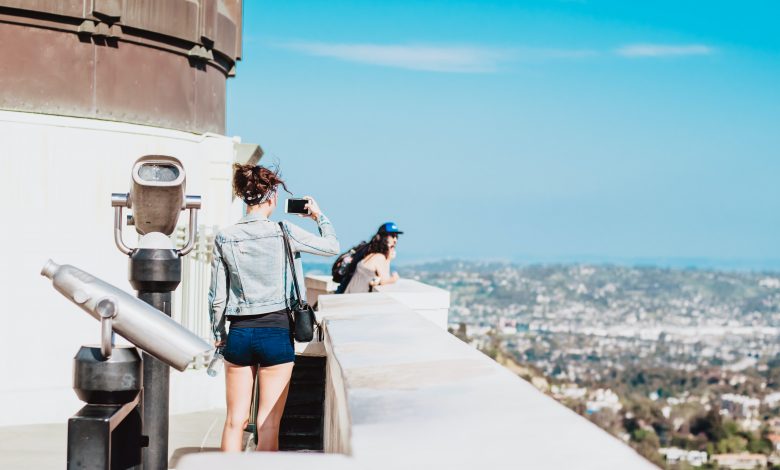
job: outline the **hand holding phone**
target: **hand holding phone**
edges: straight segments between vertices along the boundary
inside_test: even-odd
[[[318,222],[320,214],[322,213],[316,201],[311,196],[307,196],[303,198],[291,198],[286,200],[286,213],[297,214],[302,217],[309,217]]]
[[[295,214],[309,215],[309,210],[307,206],[309,202],[308,199],[302,198],[290,198],[286,200],[286,213]]]

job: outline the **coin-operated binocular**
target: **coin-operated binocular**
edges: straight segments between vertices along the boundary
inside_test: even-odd
[[[197,228],[197,215],[201,205],[200,196],[186,195],[186,174],[180,161],[174,157],[158,155],[148,155],[138,159],[132,167],[129,193],[113,193],[111,199],[111,204],[114,209],[114,239],[119,250],[129,256],[129,282],[138,292],[138,298],[167,315],[171,315],[172,293],[181,281],[181,257],[190,252],[195,244]],[[145,353],[143,357],[144,392],[143,405],[144,433],[150,437],[149,446],[144,454],[144,467],[150,469],[167,468],[168,429],[169,369],[165,363]],[[177,250],[169,237],[175,229],[182,210],[189,210],[189,234],[187,244],[182,248]],[[135,250],[130,248],[122,240],[123,211],[126,207],[134,212],[127,222],[133,225],[141,237]]]
[[[194,246],[197,227],[197,212],[201,205],[200,196],[185,195],[186,178],[184,170],[179,160],[171,156],[150,155],[142,157],[135,162],[131,175],[131,187],[129,193],[113,193],[111,203],[115,210],[114,227],[115,241],[120,251],[132,257],[134,252],[147,248],[173,248],[172,243],[166,243],[164,238],[172,234],[175,229],[181,211],[186,209],[190,210],[189,225],[189,238],[184,248],[176,251],[179,256],[183,256],[190,252]],[[122,239],[123,208],[133,209],[133,215],[129,221],[142,237],[136,250],[129,248]]]
[[[68,421],[68,468],[138,468],[141,463],[146,470],[167,469],[168,454],[169,366],[182,371],[213,347],[171,319],[172,293],[181,282],[181,260],[195,245],[200,196],[185,195],[186,175],[180,160],[169,156],[150,155],[139,158],[133,165],[129,193],[112,193],[111,204],[114,209],[114,240],[120,251],[129,256],[129,281],[138,294],[137,298],[72,266],[47,262],[42,271],[59,292],[101,322],[101,345],[82,347],[74,360],[74,388],[78,396],[89,404]],[[178,250],[170,238],[183,210],[189,210],[189,237],[185,246]],[[124,208],[134,211],[127,223],[134,225],[140,237],[136,248],[127,247],[122,238]],[[143,350],[142,356],[134,347],[115,347],[112,342],[115,331]]]
[[[54,288],[82,309],[101,322],[101,346],[82,346],[74,359],[74,389],[78,397],[87,403],[68,423],[68,468],[109,468],[113,469],[140,468],[143,448],[149,445],[149,437],[142,434],[142,416],[139,407],[143,386],[142,361],[135,347],[113,345],[114,331],[156,358],[181,371],[212,350],[209,344],[158,310],[121,290],[73,266],[56,264],[49,259],[40,274],[52,280]]]

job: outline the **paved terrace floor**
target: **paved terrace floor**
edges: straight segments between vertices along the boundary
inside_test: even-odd
[[[23,470],[32,469],[41,470],[65,468],[67,449],[67,423],[62,423],[5,427],[0,427],[0,470]],[[224,409],[170,416],[169,467],[175,469],[180,458],[188,454],[218,450],[225,416]]]

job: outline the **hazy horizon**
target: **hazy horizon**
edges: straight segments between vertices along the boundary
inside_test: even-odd
[[[695,258],[629,258],[586,256],[569,256],[553,258],[544,258],[529,256],[512,258],[442,257],[423,257],[415,258],[406,256],[397,258],[392,265],[394,270],[409,267],[446,262],[461,262],[477,264],[490,263],[509,264],[519,266],[546,265],[550,266],[561,265],[618,266],[640,268],[651,268],[685,270],[687,269],[732,272],[780,273],[780,259],[717,259]],[[336,258],[327,259],[309,255],[304,255],[303,262],[307,271],[312,270],[328,272]]]

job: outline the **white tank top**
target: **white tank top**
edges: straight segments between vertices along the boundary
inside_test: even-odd
[[[376,271],[365,265],[365,260],[361,260],[358,264],[354,273],[344,293],[365,293],[370,292],[370,283],[373,278],[377,276]]]

